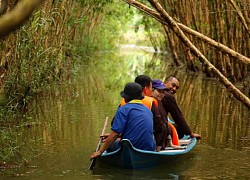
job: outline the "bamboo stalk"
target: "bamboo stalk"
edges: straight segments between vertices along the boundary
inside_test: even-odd
[[[234,57],[242,62],[246,64],[250,64],[250,58],[247,57],[220,43],[188,27],[181,23],[177,22],[175,22],[181,29],[184,32],[194,36],[205,42],[221,51],[228,54],[233,57]],[[143,4],[138,2],[135,0],[122,0],[125,2],[135,7],[151,16],[160,22],[166,25],[168,25],[167,24],[159,13],[152,9],[148,7]]]
[[[170,49],[172,53],[173,59],[176,65],[176,66],[180,66],[180,61],[179,63],[178,56],[176,50],[175,42],[170,38],[170,34],[169,30],[166,25],[163,25],[163,27],[166,33],[168,40]]]
[[[240,9],[237,5],[234,0],[229,0],[229,1],[236,11],[238,15],[240,20],[242,23],[244,27],[247,31],[250,36],[250,30],[247,23],[246,19],[245,19],[243,14]]]
[[[167,23],[175,33],[182,41],[186,46],[190,48],[197,57],[199,57],[199,59],[202,63],[206,65],[209,70],[215,74],[224,85],[233,95],[250,109],[250,99],[246,96],[233,85],[218,69],[214,67],[214,65],[209,62],[206,58],[190,41],[185,35],[179,27],[177,23],[176,24],[172,17],[168,15],[168,14],[157,1],[158,0],[149,0],[149,1],[154,8],[158,11]]]
[[[207,68],[210,71],[218,77],[219,79],[229,91],[230,92],[240,101],[247,107],[250,109],[250,99],[246,96],[233,85],[218,69],[214,67],[214,65],[209,62],[206,58],[190,41],[183,32],[178,25],[174,20],[163,8],[156,0],[149,0],[149,1],[153,7],[157,10],[160,15],[157,17],[163,17],[159,19],[164,19],[164,21],[180,39],[184,44],[192,50],[192,51]],[[134,4],[135,0],[130,1],[126,1]],[[145,6],[142,7],[144,7],[143,9],[145,10]]]

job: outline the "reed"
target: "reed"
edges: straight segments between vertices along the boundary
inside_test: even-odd
[[[71,0],[63,0],[61,1],[44,1],[40,7],[23,26],[0,41],[0,90],[1,94],[0,107],[0,137],[2,148],[0,152],[0,163],[11,159],[15,159],[18,155],[20,143],[15,139],[14,126],[22,124],[23,115],[32,108],[32,101],[36,95],[43,95],[47,88],[51,86],[55,83],[59,84],[63,83],[69,79],[76,69],[76,65],[80,60],[80,55],[87,59],[88,53],[91,53],[89,46],[95,42],[92,40],[98,36],[91,37],[103,17],[104,9],[107,4],[111,3],[111,1],[93,0],[89,0],[85,1],[81,0],[77,1]],[[14,1],[10,1],[8,9],[12,9],[15,5]],[[101,45],[94,45],[91,51]],[[82,52],[86,53],[78,55]]]
[[[74,52],[80,51],[73,45],[82,44],[81,48],[87,50],[81,50],[81,51],[88,52],[89,41],[85,40],[90,38],[98,24],[103,19],[103,9],[108,2],[90,0],[86,1],[80,1],[76,2],[72,0],[64,0],[62,1],[47,1],[42,4],[40,9],[34,13],[31,19],[20,29],[1,41],[0,64],[0,74],[1,78],[0,85],[3,92],[7,100],[7,104],[11,109],[19,108],[27,108],[27,105],[33,95],[40,91],[51,83],[56,82],[60,83],[61,82],[69,79],[76,62],[80,59],[76,57]]]
[[[215,40],[248,57],[250,56],[249,51],[250,36],[249,29],[249,15],[250,9],[249,4],[245,1],[230,1],[220,0],[210,1],[182,0],[178,1],[169,0],[165,1],[159,1],[167,12],[178,21],[195,30]],[[210,47],[205,43],[194,37],[189,35],[189,37],[193,43],[211,62],[213,64],[227,77],[234,82],[241,81],[249,77],[247,70],[248,65],[243,63],[232,57],[215,49]],[[198,61],[195,57],[190,59],[190,54],[181,43],[176,43],[176,46],[174,54],[178,54],[180,61],[189,65],[189,69],[194,70],[194,64]],[[207,73],[211,75],[206,68],[198,67]],[[172,36],[171,39],[176,39],[173,34],[171,35],[167,36]],[[181,56],[184,52],[186,56]]]

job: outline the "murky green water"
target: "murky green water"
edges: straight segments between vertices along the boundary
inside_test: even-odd
[[[161,56],[154,57],[150,54],[142,52],[135,52],[130,50],[122,53],[97,53],[90,64],[83,65],[78,69],[77,76],[68,86],[61,86],[51,87],[51,93],[41,95],[34,104],[32,112],[27,118],[32,122],[24,126],[17,128],[17,138],[20,143],[20,159],[24,158],[28,161],[20,167],[9,169],[0,170],[0,179],[12,179],[18,177],[22,179],[126,179],[250,179],[250,160],[249,135],[250,111],[230,95],[220,83],[213,79],[207,79],[203,75],[187,74],[185,70],[175,69],[171,66],[171,62],[163,62]],[[172,164],[157,168],[144,170],[127,170],[108,167],[103,169],[96,169],[92,172],[88,171],[90,163],[89,155],[95,150],[106,116],[111,120],[121,99],[119,94],[126,82],[133,81],[136,75],[144,73],[154,78],[163,79],[166,75],[175,74],[181,79],[181,88],[177,95],[177,99],[183,112],[192,130],[202,135],[202,139],[193,151],[184,158]]]

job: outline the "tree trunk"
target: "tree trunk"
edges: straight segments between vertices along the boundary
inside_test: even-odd
[[[8,0],[0,0],[0,16],[6,13],[8,6]]]
[[[173,59],[176,65],[176,66],[180,66],[181,65],[178,59],[178,57],[175,47],[175,42],[170,38],[170,34],[169,30],[166,25],[163,25],[163,27],[166,33],[169,43],[170,51],[171,49]]]
[[[156,0],[149,0],[150,4],[161,14],[157,17],[162,17],[161,19],[165,22],[180,39],[184,44],[192,50],[192,51],[199,59],[212,73],[216,75],[219,79],[230,92],[248,108],[250,109],[250,99],[246,96],[240,91],[217,69],[207,60],[204,56],[190,41],[185,35],[178,25],[173,19],[173,18],[169,16],[169,15]],[[129,0],[126,2],[135,3],[135,0],[129,1]]]
[[[228,54],[233,57],[234,57],[242,62],[246,64],[250,64],[250,58],[247,57],[220,43],[188,27],[181,23],[177,22],[176,23],[184,32],[194,36],[214,47],[223,52]],[[135,0],[122,0],[129,4],[137,8],[142,11],[151,16],[163,24],[169,25],[164,21],[164,20],[160,14],[154,10],[140,3]]]

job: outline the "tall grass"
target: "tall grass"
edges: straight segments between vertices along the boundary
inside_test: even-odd
[[[0,152],[0,162],[8,160],[17,156],[18,152],[19,143],[15,140],[14,125],[21,123],[22,115],[31,109],[31,102],[35,95],[42,95],[46,88],[49,88],[52,83],[63,83],[69,79],[74,71],[76,63],[81,59],[80,56],[85,57],[94,50],[100,46],[100,42],[95,40],[97,36],[93,37],[94,32],[98,25],[103,19],[104,9],[106,5],[113,1],[83,0],[63,0],[61,1],[45,1],[28,22],[18,30],[10,35],[6,38],[1,40],[0,45],[0,93],[0,133],[1,147],[3,147]]]
[[[1,42],[1,51],[0,55],[1,67],[1,87],[6,98],[8,107],[12,108],[26,108],[30,95],[40,92],[44,87],[53,82],[60,82],[68,79],[77,60],[75,52],[77,44],[81,44],[82,48],[80,49],[87,49],[83,52],[89,52],[89,46],[92,46],[91,36],[94,30],[101,21],[103,14],[102,12],[107,2],[90,0],[84,1],[63,0],[61,1],[44,2],[40,9],[33,15],[32,19],[28,22],[18,31],[12,34],[6,39]]]

